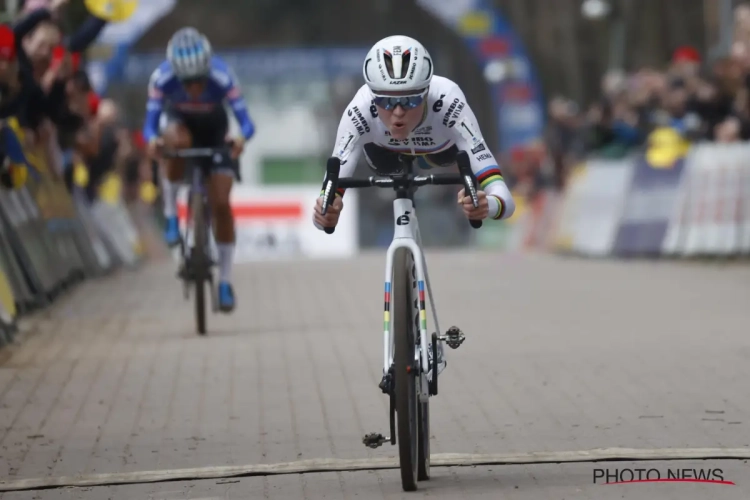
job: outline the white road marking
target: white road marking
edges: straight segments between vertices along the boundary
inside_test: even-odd
[[[215,479],[246,476],[294,474],[301,473],[395,469],[400,466],[396,457],[380,457],[367,459],[315,459],[273,464],[257,464],[241,466],[224,466],[98,474],[6,480],[0,480],[0,492],[18,491],[70,487],[85,487],[136,484],[171,481]],[[603,448],[579,451],[537,452],[514,454],[458,454],[454,453],[432,454],[431,467],[451,467],[483,465],[595,462],[612,460],[623,461],[698,460],[707,459],[750,459],[750,448],[676,448],[654,449]]]

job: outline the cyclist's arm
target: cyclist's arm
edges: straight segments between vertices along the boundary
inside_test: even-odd
[[[515,204],[512,196],[504,181],[502,174],[497,162],[487,146],[478,127],[476,118],[461,90],[456,88],[454,97],[460,99],[460,103],[456,110],[460,109],[459,113],[453,112],[446,125],[452,131],[456,145],[459,150],[464,150],[469,154],[472,170],[476,176],[481,190],[485,192],[488,200],[490,217],[494,219],[505,219],[511,217],[515,210]]]
[[[157,68],[151,76],[148,87],[148,94],[147,109],[143,133],[144,139],[148,144],[159,136],[159,119],[163,110],[164,100],[163,85],[169,76],[164,74],[161,68]]]
[[[338,158],[341,166],[339,176],[342,177],[350,177],[354,174],[362,149],[362,145],[366,143],[368,133],[360,135],[361,131],[356,126],[348,114],[353,107],[357,107],[360,109],[368,109],[368,106],[364,106],[357,102],[356,96],[342,115],[336,134],[336,142],[331,156]],[[336,194],[343,197],[346,190],[339,188]]]
[[[223,90],[225,99],[227,100],[239,124],[242,135],[247,142],[254,134],[255,130],[255,126],[249,115],[246,102],[238,85],[238,80],[231,69],[227,67],[226,72],[217,70],[213,70],[212,74],[216,79]]]

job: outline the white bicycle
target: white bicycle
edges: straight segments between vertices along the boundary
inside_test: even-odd
[[[362,178],[339,178],[340,159],[333,157],[328,160],[326,177],[323,184],[324,195],[323,216],[333,201],[336,189],[380,187],[396,190],[394,205],[394,238],[387,251],[385,285],[383,364],[383,377],[378,387],[390,397],[390,438],[378,433],[367,434],[362,441],[367,447],[376,448],[388,441],[394,446],[398,441],[402,486],[405,491],[417,490],[417,480],[428,480],[430,476],[429,415],[429,398],[438,394],[438,375],[445,366],[441,342],[456,350],[465,340],[465,334],[457,327],[450,328],[445,335],[428,334],[425,300],[425,289],[429,300],[436,332],[440,330],[425,259],[421,247],[421,239],[413,197],[418,187],[426,185],[463,185],[477,208],[478,204],[476,179],[471,169],[469,157],[464,150],[457,154],[458,174],[413,175],[411,163],[406,164],[399,175]],[[481,228],[482,221],[470,220],[472,227]],[[329,235],[336,228],[324,228]]]

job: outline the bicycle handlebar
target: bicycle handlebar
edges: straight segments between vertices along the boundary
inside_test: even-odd
[[[456,158],[460,174],[442,174],[416,175],[410,174],[390,177],[382,176],[372,176],[365,178],[353,178],[349,177],[339,178],[340,166],[340,159],[336,157],[329,158],[327,162],[326,175],[323,183],[324,199],[322,210],[322,215],[326,215],[328,206],[332,205],[337,189],[378,187],[382,188],[405,189],[412,187],[418,187],[426,185],[464,185],[465,192],[471,197],[474,208],[479,206],[476,177],[471,169],[470,160],[466,151],[459,151]],[[469,220],[471,226],[476,229],[482,227],[482,220]],[[335,231],[335,227],[324,227],[326,234],[331,234]]]

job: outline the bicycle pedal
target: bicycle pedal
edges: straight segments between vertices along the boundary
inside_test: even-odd
[[[385,442],[391,440],[379,433],[372,433],[366,435],[363,439],[363,443],[368,447],[374,449],[382,446]]]
[[[453,326],[448,330],[444,336],[440,337],[440,340],[445,342],[451,349],[456,349],[462,345],[466,338],[464,333],[457,327]]]

